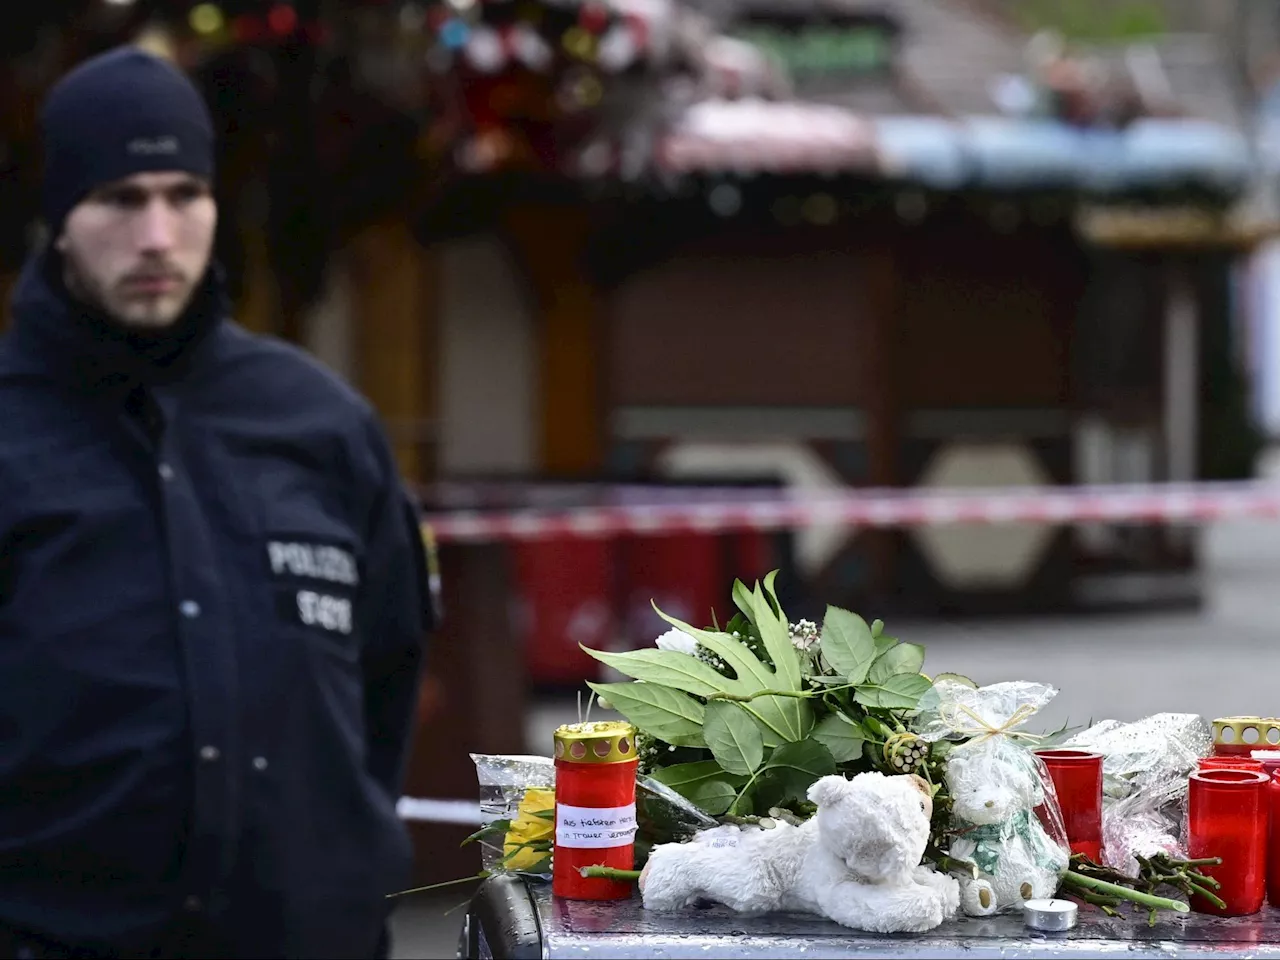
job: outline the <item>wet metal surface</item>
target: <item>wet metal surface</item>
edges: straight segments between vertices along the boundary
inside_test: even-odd
[[[1153,928],[1144,914],[1112,920],[1091,907],[1082,907],[1078,926],[1064,933],[1042,933],[1025,928],[1021,915],[953,921],[928,934],[879,935],[855,931],[815,917],[800,914],[740,915],[720,906],[669,913],[646,912],[638,899],[619,903],[572,902],[553,900],[547,887],[539,884],[528,892],[540,916],[544,957],[615,958],[916,957],[920,958],[1159,957],[1280,957],[1280,911],[1267,907],[1255,917],[1162,916]]]

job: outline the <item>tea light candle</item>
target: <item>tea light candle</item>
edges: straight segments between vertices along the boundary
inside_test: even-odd
[[[1073,901],[1055,898],[1051,899],[1029,900],[1024,902],[1024,923],[1027,928],[1049,932],[1059,932],[1069,930],[1076,926],[1078,918],[1078,907]]]

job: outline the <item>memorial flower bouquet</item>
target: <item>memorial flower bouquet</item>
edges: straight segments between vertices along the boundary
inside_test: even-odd
[[[698,628],[654,609],[672,627],[650,648],[621,652],[582,649],[632,681],[589,684],[602,705],[618,711],[636,726],[640,773],[672,788],[708,815],[725,820],[807,816],[813,811],[805,797],[808,787],[824,775],[878,769],[886,773],[917,773],[931,783],[939,825],[946,823],[947,800],[940,769],[951,743],[924,741],[913,732],[910,722],[934,683],[922,670],[926,650],[886,633],[884,623],[829,605],[822,623],[788,620],[774,589],[776,570],[751,588],[736,580],[733,587],[734,616],[722,625]]]
[[[977,866],[947,856],[954,825],[945,774],[948,754],[971,739],[1008,734],[1008,730],[953,729],[945,736],[922,736],[945,697],[957,684],[976,689],[974,681],[956,674],[924,675],[925,648],[887,634],[883,622],[828,605],[822,623],[789,620],[776,598],[775,571],[751,588],[736,580],[731,594],[737,611],[727,623],[699,629],[653,608],[672,627],[650,648],[621,652],[582,649],[632,681],[589,684],[603,706],[617,710],[636,727],[639,775],[669,787],[717,822],[758,822],[767,827],[773,819],[804,820],[815,811],[805,797],[809,786],[823,776],[876,770],[888,774],[916,774],[926,780],[934,800],[931,838],[924,857],[941,870],[977,876]],[[1126,877],[1076,856],[1062,879],[1062,891],[1111,911],[1124,901],[1149,909],[1187,912],[1187,904],[1155,894],[1164,885],[1186,894],[1193,890],[1216,900],[1211,888],[1217,885],[1197,869],[1214,861],[1185,861],[1166,857],[1144,863],[1138,877]]]

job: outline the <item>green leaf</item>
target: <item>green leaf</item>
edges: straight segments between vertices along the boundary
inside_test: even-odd
[[[686,790],[695,788],[701,784],[714,779],[722,779],[732,782],[736,780],[743,784],[746,778],[727,775],[715,760],[705,760],[656,768],[649,776],[687,797]]]
[[[641,730],[669,744],[696,747],[706,746],[702,734],[704,711],[703,704],[684,693],[653,683],[635,681],[618,683],[587,683],[590,688],[610,702],[614,708]]]
[[[728,808],[727,813],[736,816],[746,816],[752,814],[754,806],[754,792],[756,788],[756,784],[750,784],[736,798]]]
[[[824,686],[848,686],[848,680],[844,677],[818,674],[808,677],[807,680],[813,683]]]
[[[828,605],[821,630],[821,650],[827,662],[850,683],[858,684],[865,680],[876,655],[876,642],[866,622],[858,615],[838,607]]]
[[[895,732],[876,717],[868,716],[863,719],[863,726],[881,739],[886,740]]]
[[[770,807],[783,805],[789,796],[786,786],[778,779],[767,774],[757,779],[752,788],[752,805],[757,815],[765,815]]]
[[[500,862],[505,864],[514,859],[526,850],[531,850],[535,852],[546,852],[552,850],[552,845],[550,840],[539,840],[537,841],[525,841],[514,845],[505,851],[503,856]]]
[[[783,614],[782,607],[777,597],[774,585],[779,572],[777,569],[769,572],[764,579],[763,587],[765,595],[769,601],[773,614],[783,621],[784,626],[789,626],[787,620]]]
[[[710,816],[718,816],[727,812],[737,795],[739,788],[725,779],[714,779],[701,782],[689,792],[687,798]]]
[[[838,713],[832,713],[816,725],[810,736],[829,750],[835,762],[841,763],[857,759],[862,755],[865,733],[862,727]]]
[[[709,760],[680,764],[658,768],[649,775],[670,787],[712,816],[723,815],[748,778],[726,773],[715,760]]]
[[[898,638],[881,634],[874,638],[876,654],[877,658],[899,643]]]
[[[750,688],[749,692],[772,688],[775,680],[773,671],[762,663],[743,645],[727,634],[712,632],[693,627],[663,612],[654,604],[653,609],[664,621],[694,637],[698,642],[721,657],[734,671],[738,685],[732,692],[741,692],[744,685]]]
[[[497,835],[503,835],[511,829],[511,819],[500,819],[492,821],[461,841],[460,846],[464,846],[474,841]]]
[[[740,580],[735,579],[732,590],[732,597],[735,604],[742,612],[748,621],[754,622],[754,614],[751,591]]]
[[[804,799],[809,786],[822,777],[836,772],[836,762],[828,748],[815,740],[809,739],[803,741],[785,744],[775,749],[763,768],[784,788],[786,795],[798,799]]]
[[[663,620],[694,637],[701,644],[726,662],[736,676],[727,682],[729,693],[748,696],[767,690],[783,690],[800,692],[802,680],[797,661],[794,673],[785,669],[778,672],[763,663],[743,644],[729,635],[698,629],[664,613],[654,603],[654,609]],[[765,746],[804,739],[812,728],[814,719],[811,706],[805,698],[769,696],[756,698],[743,703],[743,708],[763,726]],[[788,638],[787,643],[793,658],[797,655]]]
[[[649,648],[617,653],[593,650],[579,644],[583,651],[623,674],[638,680],[659,684],[700,697],[706,697],[715,693],[728,692],[731,682],[707,664],[690,655],[674,651]]]
[[[784,617],[774,612],[769,600],[757,584],[753,596],[755,607],[755,623],[767,652],[773,663],[775,673],[785,683],[780,689],[802,690],[803,678],[799,655],[790,638],[789,625]]]
[[[706,706],[703,730],[704,739],[716,760],[725,771],[735,774],[750,775],[759,767],[763,760],[764,747],[761,729],[751,716],[738,704],[727,701],[711,701]]]
[[[884,622],[880,619],[874,619],[870,626],[871,633],[874,639],[882,634],[884,627]]]
[[[551,872],[552,866],[552,857],[549,853],[549,855],[522,869],[515,871],[515,873],[523,875],[541,875]]]
[[[913,709],[923,694],[933,686],[928,679],[919,674],[898,674],[888,678],[881,684],[869,684],[857,687],[855,691],[855,700],[865,707],[887,709]]]
[[[925,648],[917,644],[899,643],[878,656],[871,667],[868,678],[871,683],[881,684],[893,676],[903,674],[918,674],[923,666],[925,655]]]

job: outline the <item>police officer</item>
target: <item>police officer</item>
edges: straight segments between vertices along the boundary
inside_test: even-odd
[[[383,432],[368,404],[297,349],[235,327],[211,253],[217,210],[210,189],[214,147],[211,121],[200,95],[179,71],[140,50],[122,47],[81,64],[51,90],[41,116],[46,164],[42,203],[51,242],[26,265],[12,302],[13,329],[0,348],[0,955],[31,956],[373,957],[386,950],[387,895],[408,883],[411,848],[396,812],[429,617],[421,539]]]

